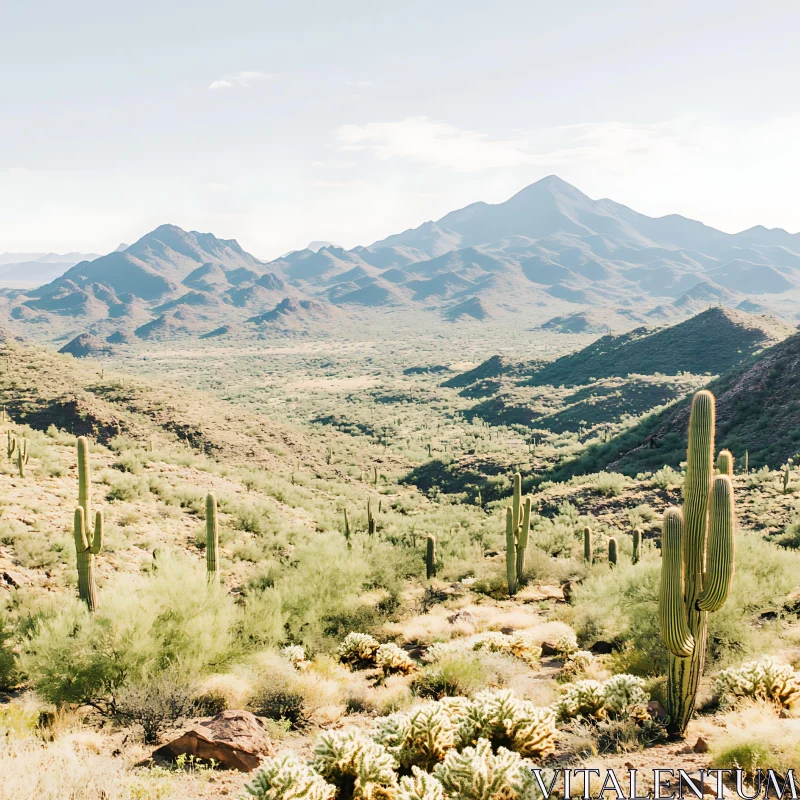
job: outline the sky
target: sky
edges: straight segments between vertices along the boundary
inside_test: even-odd
[[[323,2],[255,0],[97,2],[93,0],[0,0],[0,252],[107,252],[166,222],[236,240],[257,256],[268,259],[320,239],[350,247],[374,241],[476,201],[501,202],[533,181],[555,173],[594,198],[609,197],[649,215],[680,213],[733,233],[756,224],[800,231],[800,47],[800,3],[790,0],[765,3],[673,0],[669,3],[470,0],[344,0]]]

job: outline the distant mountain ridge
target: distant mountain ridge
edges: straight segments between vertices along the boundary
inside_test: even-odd
[[[54,324],[75,334],[78,322],[97,334],[129,333],[167,315],[156,328],[183,334],[197,326],[203,333],[227,324],[240,325],[272,310],[285,299],[349,308],[360,314],[377,308],[428,314],[455,325],[489,324],[523,312],[534,326],[554,319],[551,329],[566,331],[602,331],[603,319],[618,330],[678,322],[713,306],[759,308],[789,319],[800,319],[800,235],[757,226],[732,235],[675,214],[653,219],[608,199],[594,200],[554,175],[528,186],[501,204],[474,203],[419,226],[351,250],[319,241],[267,263],[246,252],[236,241],[164,224],[123,249],[76,264],[34,291],[0,293],[16,326]]]

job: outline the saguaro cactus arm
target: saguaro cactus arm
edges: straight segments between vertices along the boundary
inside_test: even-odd
[[[516,594],[516,550],[515,531],[513,523],[513,512],[511,507],[507,507],[506,512],[506,559],[508,588],[510,596]]]
[[[694,650],[695,642],[688,625],[684,602],[683,553],[684,519],[680,509],[673,507],[664,512],[662,535],[662,566],[659,605],[659,624],[661,635],[668,650],[675,656],[690,657]]]
[[[717,468],[720,475],[727,475],[732,477],[734,473],[734,459],[732,454],[729,450],[725,449],[720,451],[717,458]]]
[[[710,612],[717,611],[726,601],[735,570],[734,545],[735,514],[732,482],[728,475],[720,475],[715,478],[712,489],[710,505],[710,519],[707,558],[707,570],[704,577],[704,586],[697,603],[699,609]]]

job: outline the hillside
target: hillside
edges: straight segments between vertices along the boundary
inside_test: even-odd
[[[800,333],[796,333],[708,384],[717,398],[717,447],[730,449],[741,465],[747,451],[750,470],[766,466],[777,468],[800,451],[800,404],[797,397],[800,384]],[[557,479],[572,475],[601,470],[617,471],[630,475],[646,470],[656,470],[665,464],[675,467],[685,458],[686,446],[685,432],[690,408],[688,398],[649,418],[606,444],[592,446],[584,455],[553,470],[551,474]]]
[[[640,328],[622,335],[607,335],[577,353],[565,356],[545,366],[528,380],[529,385],[580,385],[604,377],[659,373],[670,375],[686,372],[697,374],[719,374],[726,371],[753,353],[786,337],[791,331],[790,327],[770,317],[755,317],[739,311],[714,307],[680,324],[656,331]]]

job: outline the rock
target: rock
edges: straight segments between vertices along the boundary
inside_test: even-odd
[[[28,583],[27,579],[15,571],[7,570],[0,575],[0,579],[8,586],[14,588],[18,588]]]
[[[528,586],[520,590],[516,595],[516,599],[526,603],[548,600],[564,601],[565,599],[563,587],[558,586],[542,585],[536,586]]]
[[[648,711],[651,717],[663,722],[667,720],[668,714],[659,701],[655,700],[648,701]]]
[[[800,589],[796,589],[788,595],[784,604],[784,608],[787,612],[800,614]]]
[[[476,618],[469,610],[463,609],[448,617],[448,622],[453,625],[457,624],[476,625]]]
[[[698,737],[697,741],[692,749],[696,753],[707,753],[709,750],[709,745],[702,737]]]
[[[612,653],[614,649],[611,643],[603,641],[596,641],[589,649],[590,652],[595,655],[603,655]]]
[[[245,711],[227,710],[210,719],[203,720],[174,740],[156,750],[153,754],[153,759],[172,761],[181,755],[189,755],[207,762],[213,760],[220,766],[245,772],[249,772],[257,768],[264,757],[274,755],[275,750],[261,724],[254,715]]]
[[[682,776],[679,778],[680,787],[678,795],[682,797],[689,797],[696,796],[693,788],[687,779],[688,777],[697,788],[702,787],[702,791],[703,795],[717,796],[717,792],[716,781],[712,781],[704,772],[698,770],[686,773],[686,778]],[[668,791],[664,791],[663,795],[668,797]],[[701,782],[701,775],[703,779]]]
[[[544,656],[554,656],[558,655],[558,650],[555,643],[547,641],[543,641],[541,644],[541,654]]]

